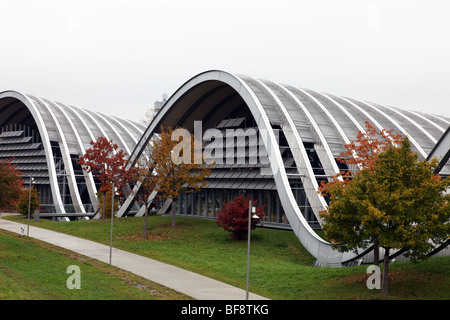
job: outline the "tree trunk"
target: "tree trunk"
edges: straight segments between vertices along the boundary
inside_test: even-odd
[[[388,270],[389,266],[389,248],[385,248],[384,259],[383,264],[383,268],[382,287],[382,295],[385,296],[387,295],[388,291],[388,278],[389,274]]]
[[[105,220],[106,214],[106,192],[103,192],[103,201],[102,216],[103,221]]]
[[[145,212],[144,229],[143,236],[146,237],[147,237],[147,232],[148,218],[147,220],[148,214],[148,209],[146,208],[150,207],[146,204],[144,204],[145,206]]]
[[[175,214],[175,202],[173,198],[172,201],[171,208],[172,222],[172,226],[173,228],[176,227]]]
[[[379,243],[377,238],[374,238],[374,260],[373,264],[377,266],[379,266],[379,260],[380,262],[379,255]]]

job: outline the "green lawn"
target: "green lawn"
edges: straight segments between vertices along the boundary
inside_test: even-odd
[[[177,228],[171,228],[170,217],[152,216],[149,219],[149,235],[145,240],[142,236],[143,228],[143,218],[119,218],[114,220],[114,229],[113,246],[171,264],[244,288],[246,282],[247,242],[232,240],[228,233],[216,226],[215,221],[192,218],[177,218]],[[250,291],[274,299],[382,299],[380,291],[367,289],[366,282],[369,275],[366,271],[367,266],[339,268],[314,268],[310,265],[316,260],[303,248],[293,232],[273,229],[259,228],[252,232],[250,281]],[[397,262],[391,265],[391,278],[388,299],[450,299],[450,276],[449,271],[450,257],[443,257],[416,264],[408,262]],[[89,221],[57,222],[42,220],[34,225],[74,235],[109,245],[110,221],[95,220]],[[24,217],[9,217],[9,219],[26,223]]]
[[[137,300],[159,300],[186,299],[187,297],[174,291],[95,260],[52,246],[40,241],[0,230],[0,300],[126,300],[130,299]],[[67,273],[68,267],[74,264],[80,268],[80,289],[68,289],[67,282],[72,273]]]

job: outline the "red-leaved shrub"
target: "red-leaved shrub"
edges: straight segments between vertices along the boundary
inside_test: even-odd
[[[231,232],[232,237],[238,240],[241,240],[246,238],[248,231],[249,202],[252,199],[247,195],[245,199],[243,194],[236,197],[228,203],[224,202],[223,208],[219,213],[216,222],[218,226],[223,227],[225,231]],[[252,218],[251,223],[251,230],[255,229],[257,224],[264,215],[264,206],[258,206],[256,200],[252,200],[252,207],[256,207],[256,212],[251,214],[253,216],[255,213],[259,218]]]

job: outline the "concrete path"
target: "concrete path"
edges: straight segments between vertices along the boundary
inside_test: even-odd
[[[130,272],[185,294],[197,300],[246,300],[246,291],[204,276],[145,257],[118,249],[113,248],[112,253],[112,265]],[[41,228],[30,226],[29,232],[29,236],[34,238],[78,253],[104,262],[109,264],[110,251],[110,247],[99,243]],[[25,237],[27,233],[27,225],[17,223],[6,220],[0,218],[0,228],[6,230],[16,233],[21,234],[21,227],[25,226]],[[249,295],[249,300],[266,300],[267,298],[251,293]]]

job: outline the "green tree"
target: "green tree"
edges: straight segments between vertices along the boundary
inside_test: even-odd
[[[30,204],[30,215],[32,216],[34,213],[34,211],[39,209],[40,207],[39,199],[39,195],[35,187],[33,186],[32,185],[31,192],[31,199],[30,196],[30,191],[29,189],[25,189],[21,190],[17,204],[18,209],[19,213],[26,214],[28,214],[28,209]]]
[[[405,250],[405,254],[415,261],[426,258],[427,254],[436,246],[445,242],[449,239],[450,195],[445,193],[450,184],[450,179],[443,179],[433,173],[438,163],[436,158],[429,162],[423,160],[419,162],[417,154],[411,151],[411,143],[406,137],[399,146],[392,144],[374,158],[372,167],[353,174],[352,178],[344,184],[333,184],[327,189],[327,193],[330,197],[330,205],[327,211],[320,213],[323,220],[323,229],[328,238],[335,243],[335,249],[342,251],[356,250],[360,248],[366,248],[372,243],[373,239],[377,239],[380,247],[384,248],[382,294],[386,296],[388,288],[388,270],[390,249]]]
[[[361,170],[372,170],[376,159],[379,153],[385,151],[388,147],[400,145],[404,137],[399,134],[393,134],[393,130],[378,129],[366,121],[364,131],[358,131],[356,140],[345,145],[346,150],[338,157],[338,161],[348,166],[348,170],[343,170],[336,175],[328,182],[322,180],[319,192],[328,197],[331,189],[336,187],[336,184],[341,185],[337,188],[344,188],[347,183],[351,182],[352,177]],[[380,260],[378,238],[374,237],[371,241],[373,242],[374,264],[378,266]]]
[[[105,192],[97,192],[97,196],[99,205],[99,211],[104,212],[104,216],[105,218],[109,218],[111,217],[112,201],[112,189],[110,185],[109,189],[105,189]],[[115,213],[118,209],[118,200],[116,196],[114,199],[114,211]],[[104,207],[105,205],[104,210],[103,209],[103,205]]]
[[[193,136],[185,129],[177,129],[175,130],[171,127],[165,129],[161,126],[161,132],[158,138],[152,141],[151,150],[149,157],[149,162],[151,170],[151,174],[146,175],[146,183],[163,198],[168,199],[172,199],[172,227],[176,227],[175,218],[175,200],[180,194],[181,189],[186,193],[198,191],[208,183],[205,179],[210,175],[212,165],[206,165],[203,161],[201,149],[196,146]]]

